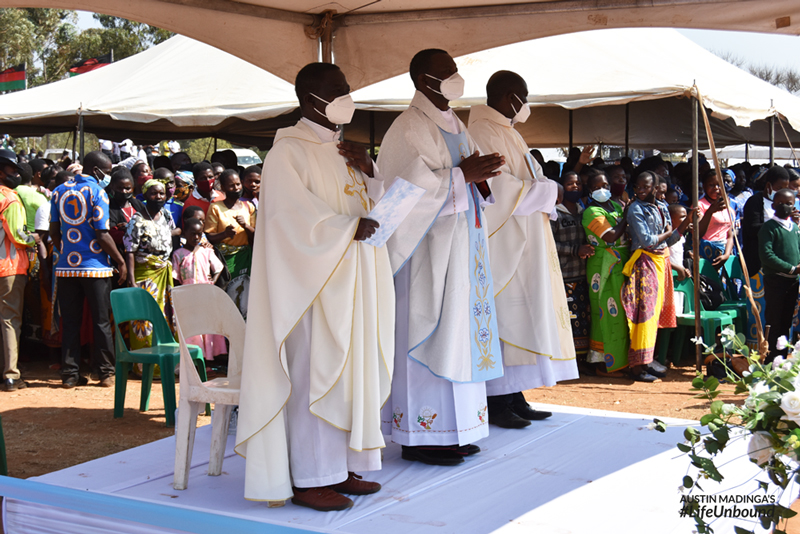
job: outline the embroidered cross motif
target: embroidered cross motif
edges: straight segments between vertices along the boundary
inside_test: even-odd
[[[352,182],[345,185],[344,190],[345,194],[349,196],[358,197],[365,211],[369,211],[369,206],[366,195],[366,184],[360,179],[352,168],[348,166],[347,170]]]

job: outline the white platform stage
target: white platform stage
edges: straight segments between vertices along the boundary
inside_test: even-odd
[[[665,435],[645,428],[653,417],[558,406],[535,405],[554,412],[553,417],[521,430],[490,429],[490,437],[478,443],[484,450],[457,467],[433,467],[400,459],[400,447],[391,443],[384,451],[384,469],[366,476],[383,484],[383,490],[375,495],[355,498],[355,506],[348,511],[321,513],[288,504],[284,508],[270,509],[265,504],[243,500],[244,460],[233,453],[233,436],[229,440],[221,477],[206,476],[211,427],[198,429],[188,490],[173,490],[174,438],[169,438],[37,478],[38,482],[167,505],[183,511],[196,510],[262,522],[264,534],[303,531],[349,534],[518,533],[691,533],[694,523],[680,516],[679,487],[690,461],[674,447],[682,439],[683,427],[670,427]],[[101,510],[95,515],[8,499],[5,507],[7,534],[75,534],[180,532],[106,517]],[[748,494],[754,491],[755,482],[744,483],[760,471],[746,458],[746,443],[742,440],[725,451],[729,458],[738,458],[723,468],[724,487],[707,480],[703,485],[706,493]],[[734,532],[730,520],[720,520],[712,524],[717,533]],[[736,523],[751,530],[757,526],[750,520]],[[791,487],[787,493],[797,494],[797,487]]]

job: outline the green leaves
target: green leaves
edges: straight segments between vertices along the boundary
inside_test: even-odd
[[[692,464],[700,469],[711,479],[719,483],[724,477],[719,472],[711,459],[699,456],[695,454],[690,454],[689,457],[692,461]]]
[[[692,477],[691,477],[687,475],[683,477],[683,486],[688,489],[692,487],[694,483]]]

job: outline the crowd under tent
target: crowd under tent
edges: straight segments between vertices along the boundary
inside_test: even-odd
[[[530,1],[494,0],[339,0],[332,2],[307,0],[0,0],[0,7],[40,7],[78,9],[117,16],[154,25],[208,43],[250,62],[290,82],[302,66],[320,58],[340,64],[354,90],[405,72],[410,58],[421,47],[446,49],[455,57],[508,44],[542,37],[603,28],[646,27],[676,27],[749,31],[800,35],[800,4],[795,0],[537,0]],[[591,55],[586,55],[578,64],[563,64],[565,73],[579,73]]]

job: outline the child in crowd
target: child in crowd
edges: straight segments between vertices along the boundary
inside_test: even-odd
[[[183,235],[186,243],[174,252],[172,259],[175,284],[185,285],[190,284],[213,284],[223,270],[223,264],[217,257],[213,249],[202,245],[203,233],[203,222],[197,218],[184,219]],[[224,336],[215,335],[201,335],[187,339],[187,343],[198,345],[203,349],[203,353],[206,360],[213,360],[215,356],[227,353]]]
[[[798,294],[798,274],[800,274],[800,232],[797,225],[792,221],[791,216],[794,210],[795,194],[792,189],[783,189],[774,194],[772,205],[774,216],[763,224],[757,236],[760,246],[759,253],[764,280],[765,312],[765,323],[770,326],[768,338],[770,353],[766,361],[771,361],[777,355],[785,355],[785,349],[780,351],[776,347],[779,336],[789,336],[796,299],[791,297]]]
[[[676,242],[669,246],[670,252],[670,263],[673,270],[676,271],[678,278],[681,281],[688,277],[691,278],[691,271],[685,267],[684,262],[686,237],[682,234],[687,231],[691,231],[692,226],[690,222],[684,224],[687,218],[688,214],[686,207],[681,204],[673,203],[668,206],[670,217],[672,222],[672,226],[680,237]],[[679,231],[683,228],[684,232]]]
[[[245,169],[242,174],[242,183],[243,191],[242,200],[251,203],[257,209],[258,207],[262,168],[254,165]]]
[[[664,201],[670,206],[673,204],[679,203],[680,199],[680,196],[677,190],[673,189],[668,189],[665,194]]]
[[[705,196],[699,200],[698,205],[702,217],[699,222],[700,246],[700,257],[711,261],[715,267],[721,268],[733,252],[733,218],[730,210],[723,198],[715,170],[711,169],[703,175],[703,189]]]

